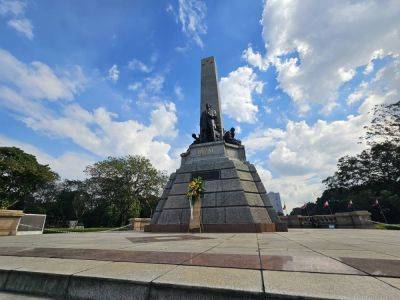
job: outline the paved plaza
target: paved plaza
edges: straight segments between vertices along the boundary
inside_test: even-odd
[[[41,235],[0,237],[0,299],[17,299],[21,294],[40,295],[52,298],[116,299],[134,298],[138,299],[193,298],[197,299],[270,298],[292,298],[298,296],[308,298],[351,299],[400,299],[400,231],[337,229],[292,229],[288,232],[255,234],[161,234],[126,232],[55,234]]]

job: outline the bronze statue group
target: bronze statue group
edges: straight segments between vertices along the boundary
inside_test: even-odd
[[[193,143],[194,144],[213,142],[219,141],[223,139],[227,143],[237,145],[241,145],[241,141],[235,138],[235,128],[232,127],[230,130],[226,131],[224,130],[222,131],[219,125],[219,121],[215,109],[213,109],[212,105],[206,102],[206,110],[202,112],[200,122],[200,126],[201,130],[199,135],[194,134],[193,132],[192,136],[194,140]]]

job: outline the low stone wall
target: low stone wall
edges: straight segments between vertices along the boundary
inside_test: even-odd
[[[350,212],[337,213],[330,215],[321,215],[307,216],[295,215],[281,216],[280,218],[282,222],[286,222],[289,228],[327,228],[331,225],[333,225],[337,228],[371,228],[374,226],[371,222],[371,214],[367,211],[354,211]]]
[[[144,228],[145,226],[150,224],[150,218],[133,218],[129,219],[131,226],[131,228],[135,231],[144,231]]]
[[[0,209],[0,236],[15,235],[16,235],[17,229],[21,218],[24,214],[22,211],[18,210],[6,210]]]

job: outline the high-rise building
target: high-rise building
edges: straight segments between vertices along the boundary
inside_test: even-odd
[[[283,210],[280,196],[279,192],[269,192],[267,195],[276,211],[282,213],[283,213]]]

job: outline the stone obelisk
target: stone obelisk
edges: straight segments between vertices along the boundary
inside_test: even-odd
[[[216,112],[218,123],[217,125],[220,129],[220,135],[223,136],[223,125],[219,92],[218,82],[218,78],[216,65],[214,57],[209,57],[201,60],[201,86],[200,117],[206,109],[206,104],[208,103],[212,105]]]
[[[201,205],[201,220],[203,232],[248,232],[281,231],[288,230],[281,221],[267,196],[266,191],[254,166],[246,160],[245,148],[236,139],[223,139],[223,125],[219,94],[217,72],[214,57],[209,57],[201,60],[201,74],[200,129],[203,134],[203,139],[197,138],[185,153],[181,154],[181,167],[171,174],[151,221],[151,224],[145,227],[145,231],[162,232],[187,232],[190,215],[190,209],[189,200],[186,195],[189,183],[193,178],[201,177],[204,182],[205,193],[202,197]]]

